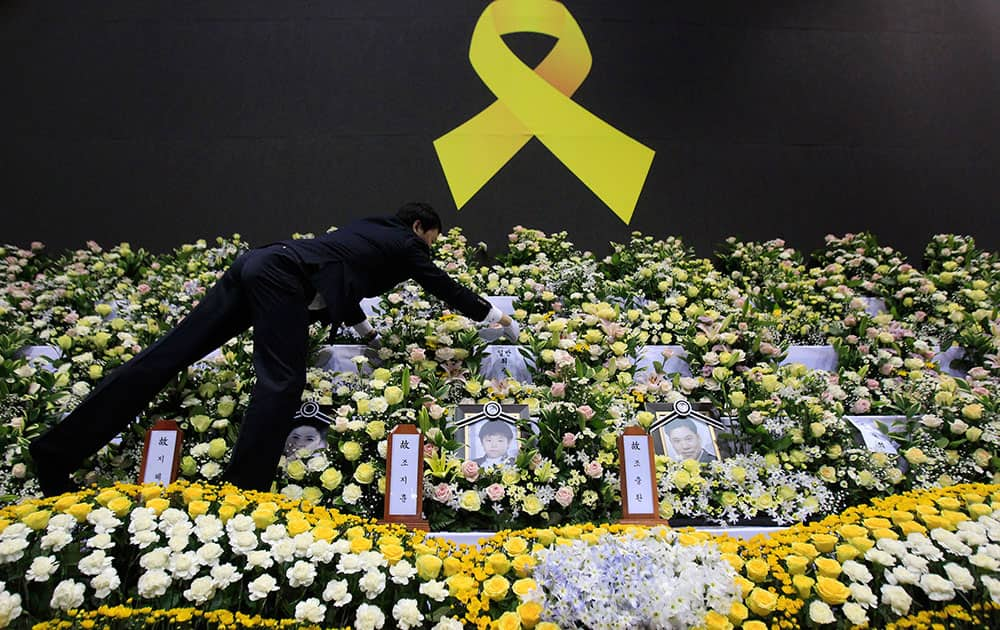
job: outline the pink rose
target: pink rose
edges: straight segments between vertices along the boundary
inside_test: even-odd
[[[761,342],[759,349],[762,354],[766,356],[775,356],[780,353],[780,349],[772,344],[767,342]]]
[[[435,403],[430,405],[428,409],[428,413],[431,418],[437,420],[441,418],[444,414],[445,410],[446,409]]]
[[[584,466],[584,471],[586,475],[592,478],[598,478],[602,476],[603,472],[603,468],[600,462],[595,460],[588,463]]]
[[[441,483],[434,487],[433,493],[433,497],[437,502],[446,503],[452,499],[453,495],[451,487],[445,483]]]
[[[588,405],[582,405],[577,408],[577,410],[583,418],[587,420],[591,419],[594,415],[594,410]]]
[[[418,387],[421,381],[420,376],[411,374],[410,377],[410,389],[414,389]]]
[[[140,294],[144,294],[148,293],[151,289],[151,288],[148,284],[142,283],[137,286],[137,289]]]
[[[480,473],[480,467],[475,461],[469,460],[465,460],[461,466],[461,472],[465,479],[471,482],[477,481]]]
[[[871,404],[870,400],[862,398],[854,402],[851,408],[852,413],[859,414],[865,414],[869,412],[871,408]]]
[[[426,358],[426,354],[423,348],[416,347],[410,350],[409,357],[410,362],[423,362]]]
[[[572,448],[575,446],[577,438],[576,434],[567,432],[563,435],[562,440],[562,445],[567,448]]]
[[[554,498],[557,503],[563,507],[567,507],[572,503],[574,496],[573,490],[566,486],[562,486],[556,492]]]
[[[492,501],[498,501],[504,498],[505,494],[505,490],[503,486],[498,483],[494,483],[486,488],[485,492],[488,498]]]
[[[431,458],[437,456],[437,447],[432,443],[425,443],[423,449],[425,458]]]
[[[866,387],[871,390],[878,390],[880,386],[879,381],[872,379],[866,379]]]
[[[566,384],[562,382],[558,382],[552,384],[550,388],[550,394],[555,398],[562,398],[565,394]]]

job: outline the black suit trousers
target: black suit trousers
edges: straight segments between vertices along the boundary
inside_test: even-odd
[[[305,383],[309,323],[306,276],[295,256],[284,246],[277,244],[242,254],[175,328],[102,380],[84,401],[70,414],[31,445],[38,466],[49,473],[70,474],[129,424],[169,381],[182,370],[238,334],[253,326],[253,358],[256,380],[230,461],[222,478],[245,489],[269,490]]]

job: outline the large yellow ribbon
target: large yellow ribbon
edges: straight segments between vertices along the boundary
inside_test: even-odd
[[[434,145],[456,204],[459,209],[507,163],[534,135],[626,224],[630,222],[655,152],[619,131],[570,99],[590,71],[592,58],[584,36],[577,22],[562,4],[553,0],[497,0],[486,7],[475,26],[470,45],[470,61],[476,72],[498,100],[472,118],[435,141]],[[557,37],[556,45],[535,69],[528,68],[508,47],[500,36],[516,32],[532,32]]]

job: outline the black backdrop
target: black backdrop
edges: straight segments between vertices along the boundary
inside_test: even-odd
[[[530,142],[460,211],[456,211],[431,142],[495,100],[468,64],[469,35],[485,3],[466,0],[224,0],[0,1],[0,70],[5,94],[0,100],[0,207],[4,208],[0,242],[45,241],[51,248],[78,247],[89,238],[109,245],[124,240],[159,252],[195,239],[239,232],[256,244],[298,231],[319,231],[359,215],[390,212],[404,200],[426,199],[439,208],[447,225],[461,225],[470,239],[487,241],[495,252],[516,223],[554,232],[565,228],[578,246],[604,252],[608,240],[624,241],[633,229],[660,236],[678,234],[705,255],[730,234],[754,240],[781,237],[806,252],[821,245],[823,234],[867,230],[917,260],[930,235],[941,232],[972,234],[982,247],[999,250],[1000,1],[832,0],[769,2],[566,1],[581,26],[593,55],[593,68],[573,100],[657,152],[630,226],[625,225],[535,139]],[[532,66],[552,45],[551,37],[522,34],[506,40]]]

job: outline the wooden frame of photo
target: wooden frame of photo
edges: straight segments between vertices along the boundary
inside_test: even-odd
[[[654,451],[657,455],[662,455],[674,460],[670,455],[668,429],[669,425],[680,420],[687,420],[694,424],[697,432],[702,441],[702,450],[720,461],[729,456],[729,450],[724,442],[719,439],[717,431],[729,431],[724,420],[716,418],[712,413],[714,407],[709,403],[691,403],[683,399],[674,403],[647,403],[644,409],[654,414],[654,420],[648,429],[653,439]]]

